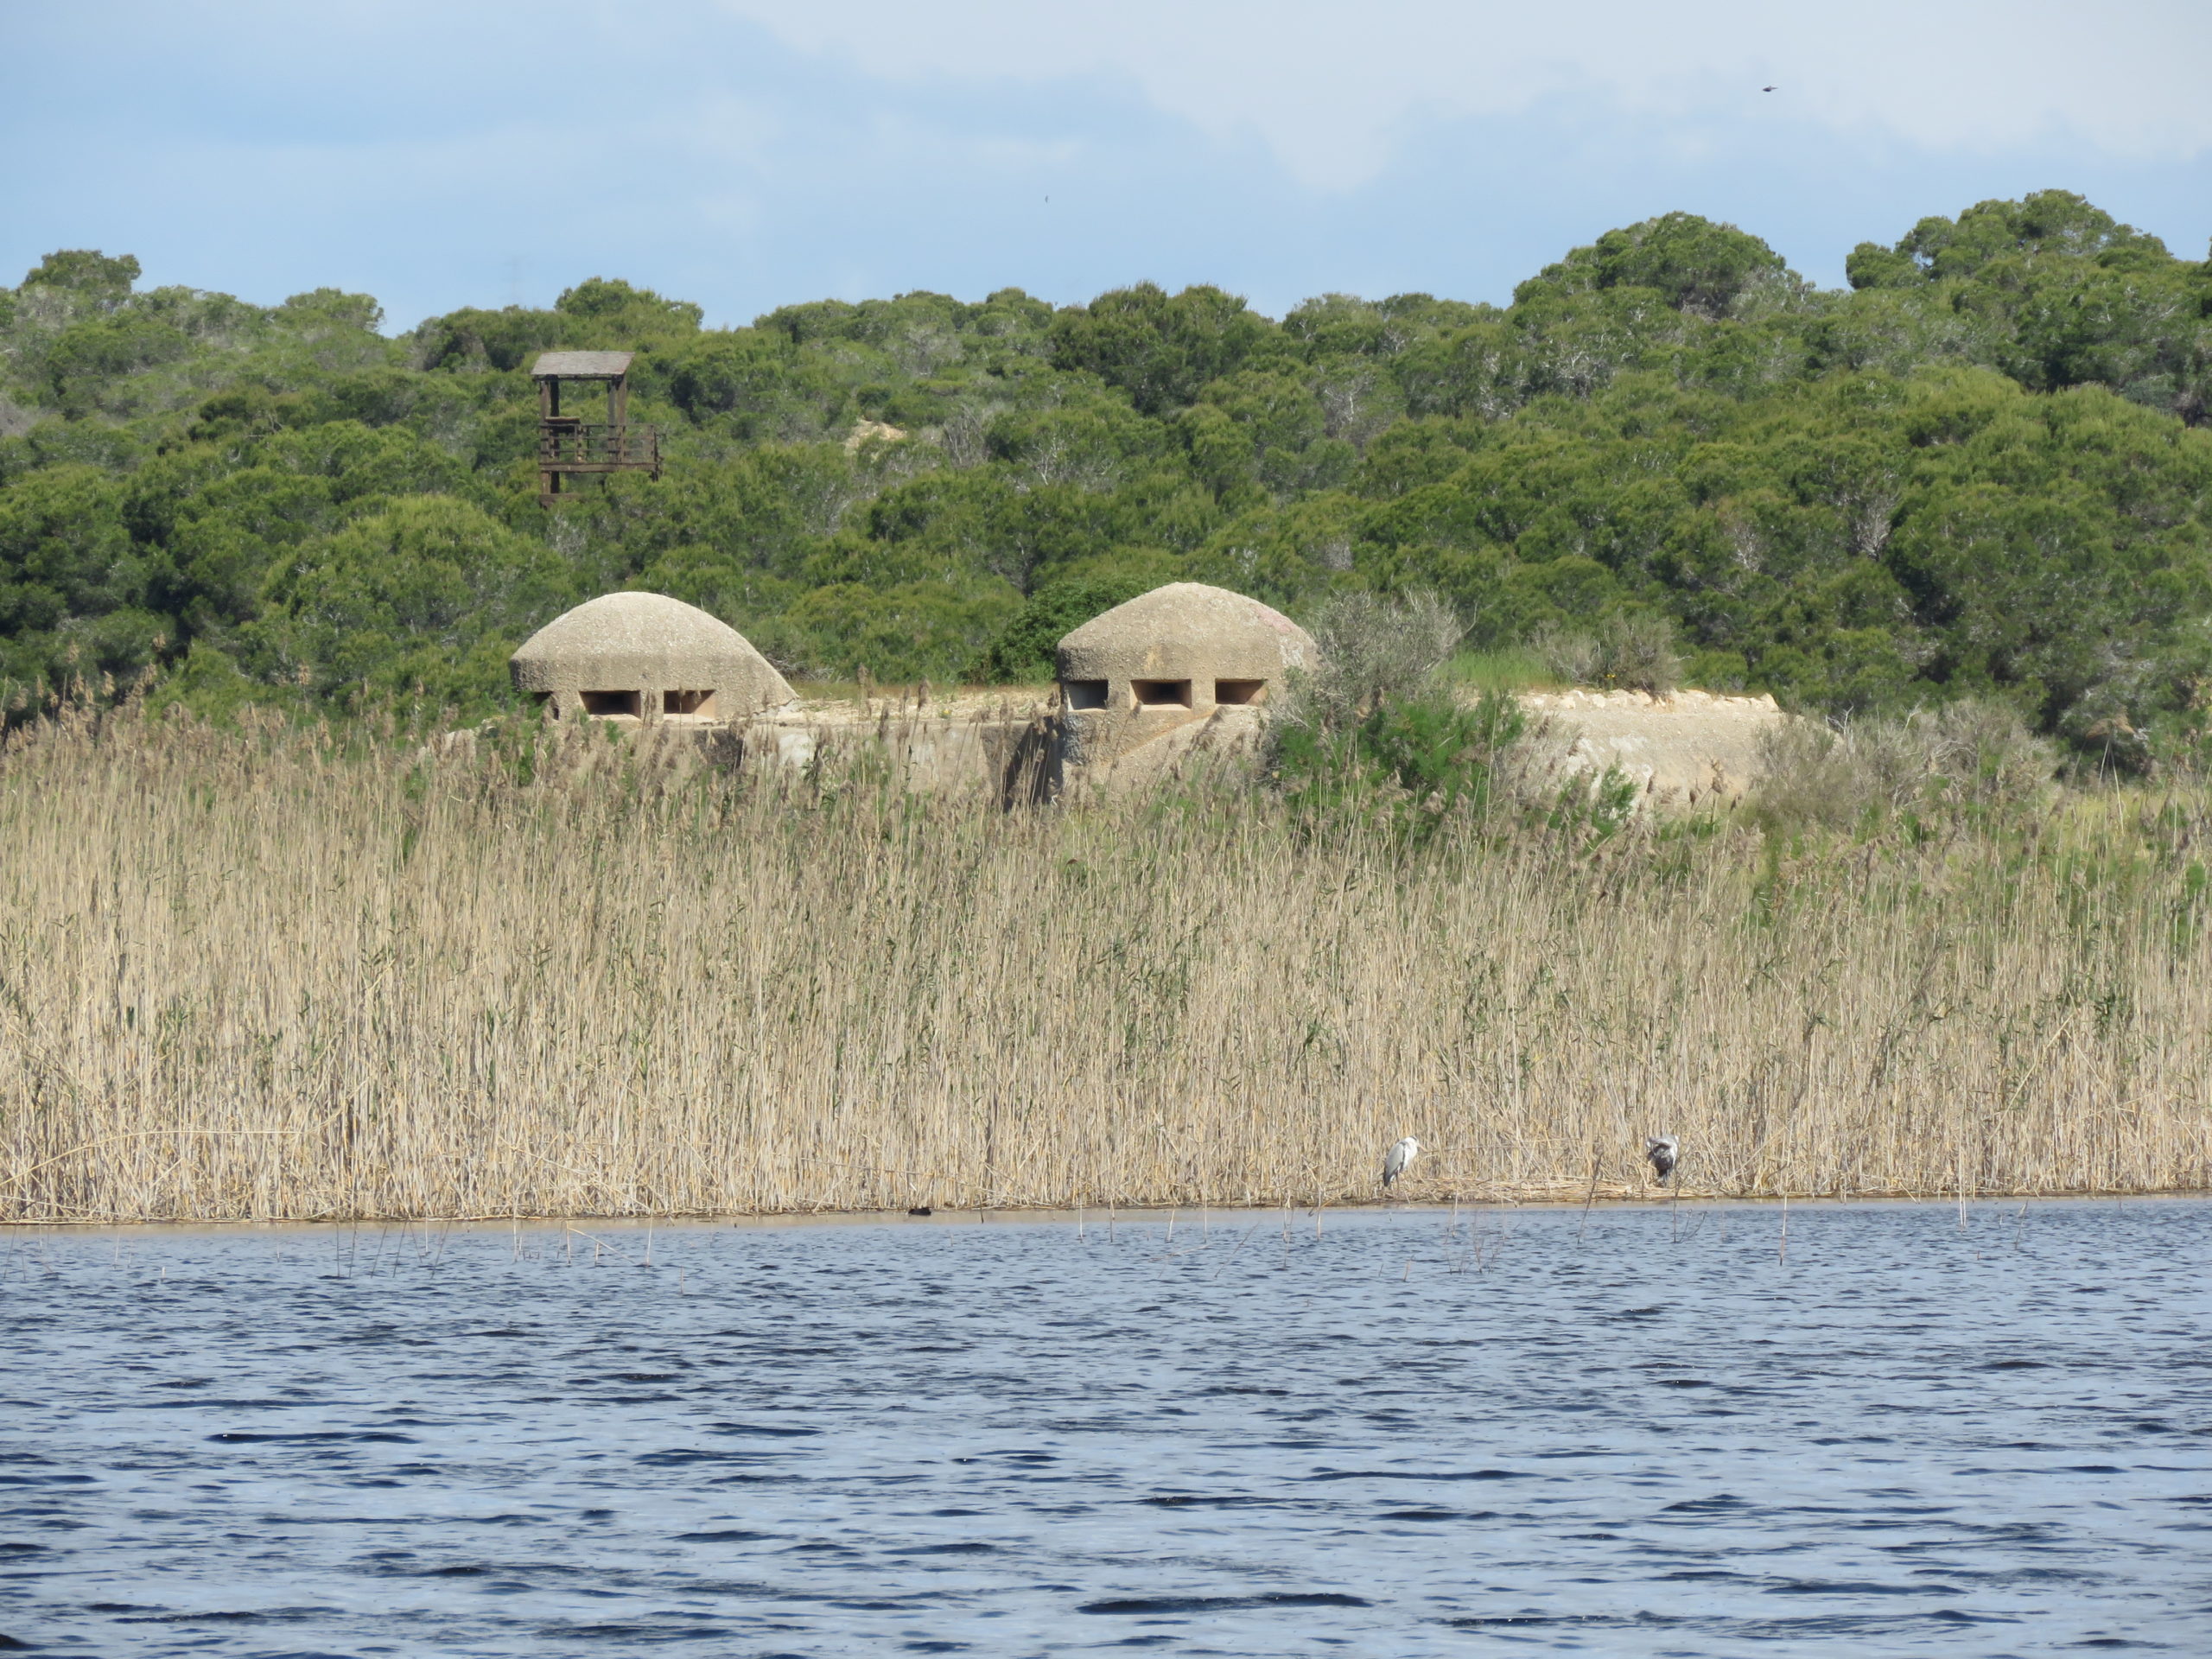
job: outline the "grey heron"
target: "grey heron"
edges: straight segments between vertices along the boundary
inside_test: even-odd
[[[1646,1139],[1646,1156],[1662,1184],[1666,1183],[1679,1161],[1680,1144],[1677,1137],[1668,1135]]]
[[[1386,1154],[1382,1171],[1382,1185],[1387,1190],[1395,1179],[1402,1176],[1422,1151],[1421,1144],[1414,1137],[1409,1135],[1400,1140],[1390,1147]]]

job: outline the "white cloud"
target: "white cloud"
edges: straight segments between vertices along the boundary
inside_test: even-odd
[[[1156,106],[1225,137],[1255,134],[1303,183],[1341,189],[1370,180],[1425,119],[1516,113],[1553,94],[1597,94],[1632,112],[1774,116],[1893,137],[1919,146],[1982,154],[2054,136],[2134,160],[2182,160],[2212,148],[2212,6],[2195,0],[1880,0],[1813,5],[1790,0],[1586,0],[1580,4],[1471,0],[720,0],[723,6],[798,48],[841,57],[883,79],[1101,77],[1133,81]]]

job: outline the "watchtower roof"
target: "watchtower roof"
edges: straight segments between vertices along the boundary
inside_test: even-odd
[[[633,353],[609,351],[568,351],[540,353],[530,371],[534,379],[618,379],[626,375],[633,358]]]

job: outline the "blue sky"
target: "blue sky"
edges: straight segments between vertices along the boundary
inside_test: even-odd
[[[64,6],[3,0],[0,126],[11,162],[0,195],[0,282],[60,246],[137,253],[149,281],[220,289],[266,303],[321,284],[376,294],[394,328],[464,304],[543,303],[584,276],[616,276],[704,304],[710,323],[740,323],[782,302],[934,289],[972,298],[1010,284],[1065,303],[1133,280],[1220,283],[1274,314],[1325,290],[1505,300],[1515,283],[1607,228],[1678,207],[1743,225],[1828,284],[1859,239],[1895,240],[1920,216],[2050,186],[2074,189],[2200,258],[2212,232],[2212,6],[2201,0],[1863,0],[1850,8],[1731,0],[1511,7],[1478,0],[74,0]]]

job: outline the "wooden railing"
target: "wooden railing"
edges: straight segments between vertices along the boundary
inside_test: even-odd
[[[591,423],[556,419],[540,423],[537,465],[541,472],[594,473],[628,469],[647,469],[658,475],[661,468],[658,429],[652,425]]]

